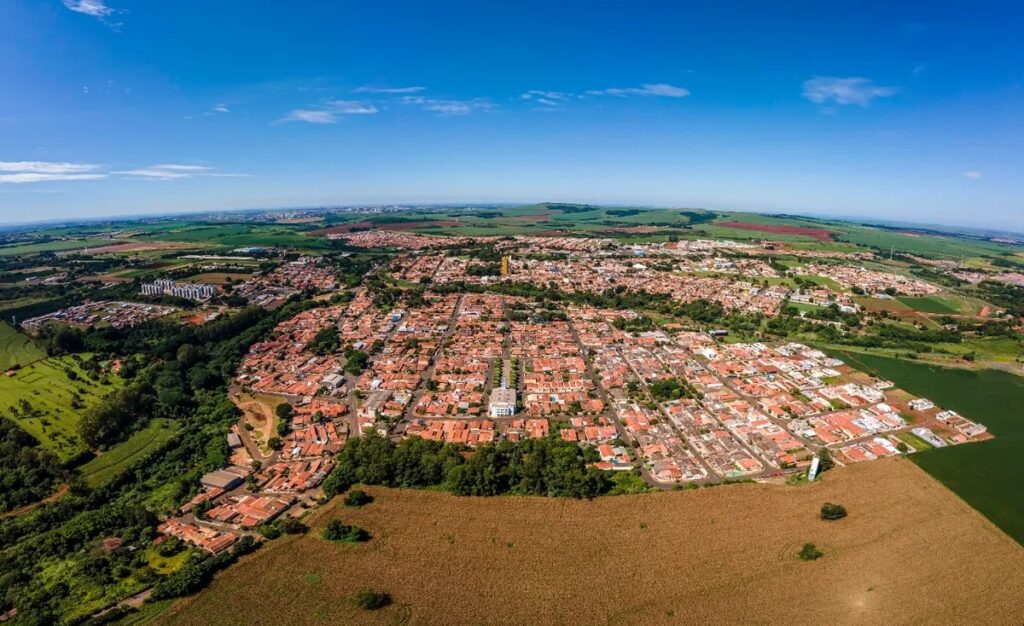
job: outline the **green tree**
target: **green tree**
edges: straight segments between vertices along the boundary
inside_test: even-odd
[[[354,599],[357,605],[364,610],[377,610],[391,604],[392,600],[391,596],[387,593],[373,590],[364,590],[357,593]]]
[[[805,561],[809,561],[816,560],[824,555],[820,550],[818,550],[814,543],[809,542],[804,544],[798,554],[798,558]]]
[[[822,520],[838,520],[847,517],[847,511],[843,505],[825,502],[821,507],[820,516]]]

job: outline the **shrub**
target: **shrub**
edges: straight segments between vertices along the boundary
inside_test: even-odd
[[[815,544],[809,542],[804,544],[800,551],[798,552],[798,556],[801,560],[808,561],[816,560],[824,554],[816,548]]]
[[[830,503],[827,502],[821,506],[820,516],[822,520],[838,520],[847,516],[847,511],[843,505]]]
[[[265,524],[257,527],[258,532],[266,539],[271,540],[279,538],[282,534],[282,530],[276,526],[271,524]]]
[[[389,593],[370,590],[364,590],[357,593],[355,597],[355,601],[358,606],[366,610],[376,610],[384,607],[390,604],[392,600]]]
[[[281,531],[287,534],[305,534],[309,529],[305,524],[295,518],[287,517],[281,517],[275,524]]]
[[[362,490],[351,490],[346,496],[344,500],[344,504],[349,507],[361,507],[372,502],[374,498]]]
[[[321,533],[322,538],[329,541],[351,543],[358,543],[368,541],[371,537],[369,532],[359,527],[346,525],[339,520],[335,519],[330,521]]]

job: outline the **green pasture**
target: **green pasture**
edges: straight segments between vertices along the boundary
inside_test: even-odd
[[[45,357],[45,353],[26,335],[18,331],[5,322],[0,321],[0,371],[5,371],[16,365],[22,366]]]
[[[115,376],[107,376],[107,384],[91,380],[70,356],[40,360],[18,370],[11,375],[0,376],[0,416],[13,421],[61,459],[68,460],[85,451],[86,447],[78,435],[77,428],[83,412],[97,403],[102,396],[121,385],[121,379]],[[68,373],[73,371],[78,380],[70,380]],[[91,355],[80,355],[87,358]]]
[[[131,435],[128,439],[110,448],[79,468],[80,473],[90,487],[99,487],[144,457],[160,445],[173,437],[177,431],[177,423],[172,420],[157,418],[151,420],[144,428]]]

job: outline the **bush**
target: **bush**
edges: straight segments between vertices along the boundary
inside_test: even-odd
[[[275,524],[278,529],[287,534],[305,534],[309,529],[305,524],[295,518],[287,517],[281,517]]]
[[[355,597],[355,601],[358,606],[366,610],[376,610],[384,607],[390,604],[392,600],[389,593],[370,590],[364,590],[357,593]]]
[[[368,541],[371,537],[369,532],[359,527],[346,525],[339,520],[335,519],[330,521],[321,534],[322,538],[329,541],[349,543],[358,543]]]
[[[815,544],[809,542],[804,544],[800,551],[798,552],[798,556],[801,560],[808,561],[816,560],[824,555],[822,552],[816,548]]]
[[[257,527],[257,530],[265,539],[272,540],[279,538],[282,534],[282,530],[276,526],[271,524],[265,524]]]
[[[156,547],[156,553],[162,557],[171,557],[181,552],[185,547],[182,541],[176,537],[170,536],[163,542]]]
[[[344,504],[349,507],[361,507],[370,503],[373,501],[373,497],[362,490],[351,490],[346,496],[344,500]]]
[[[822,520],[838,520],[847,516],[847,512],[844,506],[838,504],[826,503],[821,506],[820,516]]]

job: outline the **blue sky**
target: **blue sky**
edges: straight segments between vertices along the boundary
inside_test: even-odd
[[[548,200],[795,212],[1024,229],[1024,4],[1017,2],[402,2],[3,0],[0,11],[0,222],[193,210],[397,202],[505,202]]]

